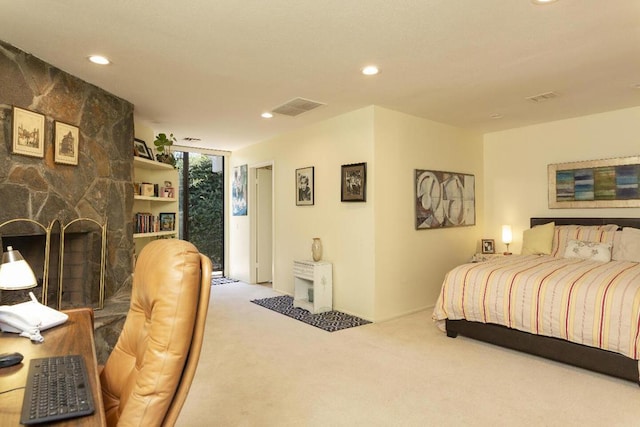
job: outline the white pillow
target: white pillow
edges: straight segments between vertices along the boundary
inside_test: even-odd
[[[564,258],[577,258],[596,261],[607,262],[611,261],[611,251],[612,243],[600,243],[575,240],[570,240],[567,245],[564,255]]]
[[[612,259],[623,261],[640,262],[640,229],[629,227],[624,227],[620,233],[619,231],[620,238],[615,240],[615,242],[612,253]]]
[[[525,255],[530,254],[549,254],[551,253],[555,227],[554,221],[546,224],[536,226],[523,232],[523,242],[521,254]]]

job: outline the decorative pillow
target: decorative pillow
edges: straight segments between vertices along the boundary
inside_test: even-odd
[[[570,240],[578,240],[587,242],[604,243],[608,243],[613,244],[613,240],[618,226],[614,224],[594,226],[571,225],[555,226],[553,245],[551,255],[555,257],[563,257],[566,250],[567,244]]]
[[[546,224],[536,226],[523,232],[523,244],[521,254],[525,255],[530,254],[551,254],[555,227],[554,221]]]
[[[575,240],[570,240],[567,245],[564,255],[564,258],[578,258],[595,261],[608,262],[611,260],[611,251],[612,243],[599,243]]]
[[[636,262],[640,262],[640,229],[629,227],[624,227],[621,232],[615,233],[620,236],[616,240],[615,238],[612,253],[612,259],[615,260]]]

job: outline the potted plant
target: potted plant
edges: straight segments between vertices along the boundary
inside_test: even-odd
[[[172,133],[168,136],[164,133],[159,133],[154,141],[154,144],[158,153],[156,155],[157,161],[165,163],[170,164],[175,167],[176,162],[175,158],[171,152],[171,147],[173,143],[177,141]]]

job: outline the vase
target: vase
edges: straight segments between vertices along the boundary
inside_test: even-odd
[[[322,244],[320,238],[313,238],[312,246],[311,247],[313,260],[316,262],[320,261],[322,258]]]

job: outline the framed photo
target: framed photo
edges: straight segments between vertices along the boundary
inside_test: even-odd
[[[415,223],[416,229],[431,229],[464,226],[470,226],[475,224],[475,179],[474,175],[462,173],[416,169],[414,177],[415,199]]]
[[[151,154],[149,149],[144,141],[140,139],[136,138],[134,140],[134,154],[139,157],[146,158],[146,159],[153,160],[153,158]]]
[[[176,214],[174,213],[160,213],[159,215],[160,231],[174,231],[175,229],[175,218]]]
[[[359,163],[355,164],[341,165],[341,202],[366,202],[366,163]]]
[[[175,198],[175,189],[172,187],[161,187],[159,197],[168,198]]]
[[[79,137],[79,128],[56,120],[55,125],[54,161],[56,163],[72,165],[78,165]]]
[[[14,106],[13,109],[13,131],[12,152],[15,154],[20,154],[28,156],[44,158],[44,150],[45,116],[41,114]]]
[[[494,254],[495,252],[495,243],[494,239],[482,239],[482,250],[481,248],[482,254]]]
[[[305,168],[296,169],[296,206],[307,206],[314,205],[314,167],[307,167]]]

